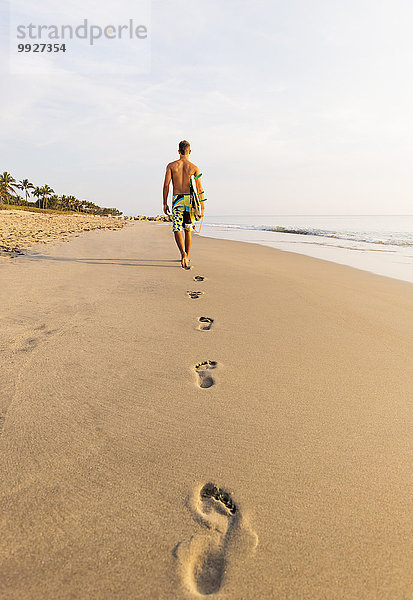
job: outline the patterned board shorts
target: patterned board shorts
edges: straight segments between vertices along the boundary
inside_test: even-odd
[[[173,231],[192,230],[195,221],[194,214],[191,205],[191,198],[190,194],[179,194],[173,196],[172,203],[172,215]]]

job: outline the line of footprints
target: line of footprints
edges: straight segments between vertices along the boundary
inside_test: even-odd
[[[217,361],[206,360],[195,365],[195,370],[198,376],[198,384],[200,388],[209,388],[213,386],[215,382],[210,370],[217,368]],[[202,331],[210,331],[215,320],[209,317],[202,316],[198,318],[198,329]],[[205,293],[202,291],[197,291],[187,290],[187,296],[191,299],[197,299]],[[198,283],[203,282],[207,279],[203,276],[198,275],[193,277],[193,280]]]
[[[197,522],[204,526],[204,531],[193,536],[189,540],[179,543],[172,553],[178,561],[181,577],[187,590],[197,597],[217,594],[222,588],[230,561],[234,560],[238,561],[248,556],[258,545],[258,537],[252,529],[229,493],[212,482],[197,487],[187,501],[187,505]],[[195,365],[194,369],[197,375],[199,388],[211,388],[215,383],[213,373],[219,364],[215,361],[205,360]],[[215,319],[203,316],[198,318],[198,329],[202,331],[210,331]],[[205,292],[188,290],[187,295],[190,300],[198,300]],[[198,275],[192,278],[197,283],[204,282],[207,278]]]

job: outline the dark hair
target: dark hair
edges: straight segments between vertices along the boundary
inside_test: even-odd
[[[179,143],[179,152],[181,155],[185,155],[190,147],[190,143],[188,141],[184,140]]]

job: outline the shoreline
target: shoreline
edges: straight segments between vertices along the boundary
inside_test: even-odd
[[[225,239],[242,242],[263,245],[287,252],[291,252],[353,267],[357,269],[391,278],[413,283],[413,248],[380,244],[372,242],[363,242],[318,235],[307,234],[304,236],[299,234],[243,228],[229,228],[224,225],[210,225],[206,223],[201,234],[214,239]]]
[[[4,284],[0,289],[1,350],[0,447],[5,472],[0,496],[2,575],[0,594],[5,600],[43,600],[47,598],[189,599],[211,593],[223,598],[309,598],[313,600],[362,599],[405,600],[413,594],[411,523],[412,392],[411,361],[413,350],[412,288],[408,283],[269,247],[196,236],[192,247],[193,270],[181,270],[170,226],[137,222],[117,232],[94,230],[63,243],[45,244],[0,267]],[[187,291],[203,292],[192,299]]]
[[[303,236],[298,234],[243,228],[228,228],[224,226],[206,224],[201,234],[195,235],[212,239],[223,239],[270,247],[285,252],[290,252],[338,264],[349,266],[356,269],[394,279],[413,283],[413,257],[411,248],[384,246],[370,242],[356,248],[350,240],[340,239],[340,246],[327,237],[307,235],[304,242]],[[131,224],[135,221],[166,223],[170,221],[170,217],[162,216],[149,217],[141,215],[135,217],[90,215],[82,213],[64,214],[51,214],[14,210],[1,210],[0,215],[0,257],[14,258],[23,254],[30,248],[37,245],[62,240],[68,241],[70,237],[84,231],[91,231],[97,229],[118,229]]]

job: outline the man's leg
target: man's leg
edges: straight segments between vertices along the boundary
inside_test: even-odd
[[[181,261],[182,267],[186,268],[188,265],[188,258],[187,253],[185,249],[182,235],[181,231],[175,231],[174,234],[175,240],[180,251],[181,255]]]
[[[175,231],[174,234],[175,240],[182,256],[184,256],[186,253],[183,240],[182,233],[181,231]]]
[[[181,254],[181,265],[184,269],[188,267],[188,258],[185,250],[183,238],[182,234],[184,214],[184,207],[178,204],[174,206],[172,211],[173,219],[173,231],[176,243],[178,247]]]
[[[189,256],[191,246],[192,238],[192,231],[188,229],[185,229],[185,251],[188,256]]]

